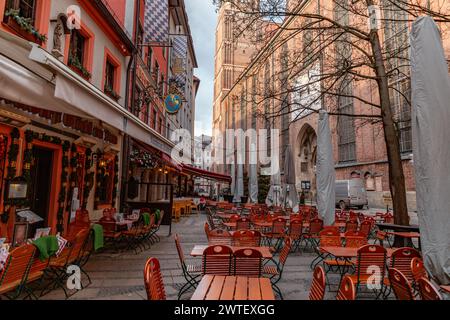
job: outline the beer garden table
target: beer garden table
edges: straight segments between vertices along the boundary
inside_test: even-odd
[[[241,276],[228,276],[204,275],[197,287],[191,299],[192,300],[275,300],[275,297],[270,280],[269,278],[256,278]]]
[[[270,247],[263,246],[259,247],[242,247],[230,246],[233,251],[233,252],[239,250],[239,249],[250,248],[261,252],[263,258],[266,259],[272,259],[273,255],[270,251]],[[201,256],[203,255],[203,251],[209,246],[207,245],[195,245],[191,252],[191,256],[196,257]]]

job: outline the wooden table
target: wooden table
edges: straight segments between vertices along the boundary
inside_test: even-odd
[[[232,216],[238,214],[236,213],[228,213],[220,212],[222,213],[218,213],[214,216],[216,216],[223,220],[229,220]]]
[[[419,227],[418,225],[414,225],[408,226],[394,224],[386,223],[376,223],[376,226],[381,230],[389,230],[403,232],[420,232]]]
[[[418,232],[385,232],[388,234],[397,236],[405,238],[420,238],[420,233]]]
[[[273,255],[270,251],[270,247],[265,246],[257,247],[240,247],[232,246],[230,247],[233,251],[234,252],[240,249],[249,248],[260,251],[264,259],[272,259]],[[201,256],[203,255],[203,251],[209,246],[207,245],[195,245],[191,252],[191,256],[196,257]]]
[[[270,279],[266,278],[253,278],[241,276],[223,276],[205,275],[198,285],[191,299],[192,300],[275,300],[275,296],[271,284]]]
[[[330,254],[337,258],[340,258],[349,259],[357,257],[358,255],[357,253],[359,248],[345,247],[328,246],[319,247],[322,251]],[[387,257],[390,257],[395,249],[387,248],[386,247],[387,253]]]
[[[444,291],[448,293],[450,293],[450,285],[441,285],[440,288]]]

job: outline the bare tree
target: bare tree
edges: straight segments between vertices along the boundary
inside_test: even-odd
[[[404,171],[402,165],[402,149],[411,149],[409,50],[409,29],[412,22],[421,15],[429,15],[440,25],[442,33],[446,36],[450,23],[450,7],[447,0],[318,0],[313,1],[291,0],[221,0],[212,0],[219,6],[228,3],[233,9],[234,29],[235,37],[247,36],[257,42],[264,41],[263,49],[259,50],[245,73],[238,78],[235,85],[253,81],[252,92],[245,95],[246,102],[256,106],[255,110],[267,123],[288,116],[294,121],[325,106],[330,115],[338,116],[338,129],[344,130],[351,125],[363,126],[368,123],[379,126],[384,133],[389,169],[390,192],[392,196],[395,224],[409,225]],[[357,89],[361,83],[373,89],[378,94],[370,95]],[[360,112],[354,112],[353,101],[361,105]],[[268,65],[273,67],[268,72]]]

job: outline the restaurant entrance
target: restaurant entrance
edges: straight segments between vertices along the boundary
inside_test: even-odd
[[[33,225],[33,229],[47,226],[49,221],[48,220],[51,188],[53,161],[53,151],[45,148],[34,146],[33,149],[33,158],[31,164],[31,172],[30,197],[30,209],[45,220]],[[29,230],[33,232],[35,230]]]

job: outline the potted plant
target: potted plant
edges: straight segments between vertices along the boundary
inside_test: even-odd
[[[120,99],[120,95],[115,91],[114,90],[114,89],[109,86],[106,86],[105,84],[104,90],[105,94],[106,94],[110,97],[116,101],[118,101]]]
[[[17,33],[27,40],[34,42],[40,45],[45,42],[46,42],[47,38],[46,34],[41,34],[33,25],[30,18],[21,17],[20,10],[11,9],[4,13],[5,19],[5,23],[12,29]]]
[[[69,55],[68,62],[69,65],[72,70],[76,72],[85,79],[88,80],[91,78],[91,73],[86,69],[78,58],[77,56]]]

